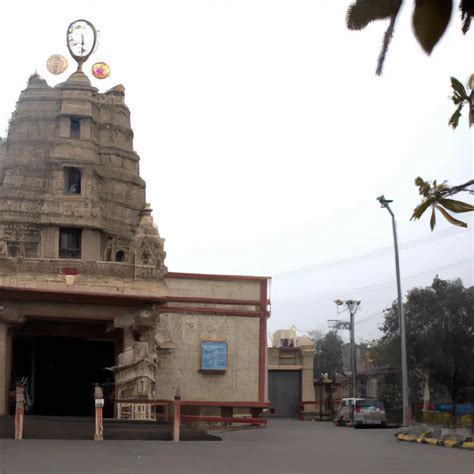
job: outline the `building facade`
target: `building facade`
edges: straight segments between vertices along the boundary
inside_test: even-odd
[[[269,385],[268,394],[274,415],[282,417],[301,417],[304,411],[315,402],[315,390],[313,384],[313,373],[315,346],[310,338],[296,335],[296,328],[287,330],[277,330],[272,337],[272,347],[268,347],[268,379]]]
[[[178,389],[185,400],[225,402],[266,402],[266,321],[268,317],[268,277],[189,274],[169,272],[165,264],[164,239],[160,236],[145,197],[145,183],[139,172],[139,158],[133,147],[133,134],[123,86],[119,85],[104,93],[93,87],[84,72],[75,72],[64,82],[51,88],[37,73],[30,77],[11,118],[7,139],[0,142],[0,415],[8,413],[12,387],[18,377],[28,377],[33,414],[87,415],[91,409],[91,384],[115,380],[115,399],[171,399]]]

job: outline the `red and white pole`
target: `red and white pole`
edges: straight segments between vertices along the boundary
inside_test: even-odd
[[[15,439],[22,439],[23,433],[24,408],[24,384],[16,384],[16,400],[15,423]]]
[[[96,386],[94,391],[95,407],[95,429],[94,440],[103,440],[103,409],[104,403],[103,392],[102,387]]]
[[[173,441],[175,442],[179,442],[180,440],[180,433],[181,401],[180,393],[179,389],[177,389],[174,401],[174,406],[173,429]]]

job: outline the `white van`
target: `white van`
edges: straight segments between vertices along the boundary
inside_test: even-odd
[[[375,426],[386,426],[387,422],[383,401],[370,398],[345,398],[342,399],[335,418],[335,423],[340,426],[351,422],[355,428],[366,425]]]

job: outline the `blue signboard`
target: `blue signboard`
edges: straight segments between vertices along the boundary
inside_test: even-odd
[[[201,370],[210,370],[225,371],[227,368],[227,342],[219,342],[203,341],[201,344]]]

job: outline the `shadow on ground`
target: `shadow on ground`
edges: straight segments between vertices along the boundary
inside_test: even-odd
[[[34,416],[25,416],[24,420],[23,439],[47,439],[70,440],[89,440],[93,439],[95,427],[95,418],[83,417],[56,417]],[[157,440],[170,441],[172,437],[172,425],[168,424],[143,421],[104,420],[104,440]],[[187,428],[181,428],[181,441],[221,441],[220,437],[210,434],[204,430]],[[0,439],[14,439],[14,416],[1,416],[0,421]]]

